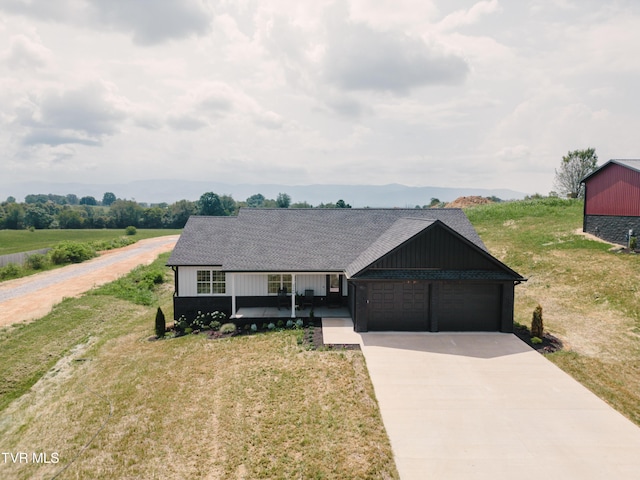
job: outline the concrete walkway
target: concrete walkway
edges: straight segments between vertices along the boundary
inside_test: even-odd
[[[361,343],[401,479],[536,479],[547,477],[569,479],[640,479],[640,429],[565,373],[511,334],[489,333],[466,334],[385,332],[357,334],[353,332],[350,319],[329,319],[323,322],[324,343]]]

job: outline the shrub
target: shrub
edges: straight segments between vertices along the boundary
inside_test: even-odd
[[[297,319],[295,323],[297,328],[302,328],[304,325],[304,321],[300,318],[298,319]]]
[[[221,322],[216,320],[215,320],[210,323],[210,328],[215,331],[216,331],[220,330],[221,326]]]
[[[237,328],[235,324],[233,323],[224,323],[220,328],[220,333],[227,334],[233,333],[235,332]]]
[[[250,328],[251,328],[251,331],[256,332],[257,330],[257,326],[256,324],[252,324]]]
[[[35,253],[27,257],[26,262],[27,266],[34,270],[38,270],[43,269],[46,265],[47,261],[47,257],[42,254]]]
[[[277,323],[277,327],[279,328],[283,328],[285,324],[283,320],[278,320]]]
[[[137,231],[136,227],[134,226],[127,226],[125,229],[125,234],[129,236],[131,236],[136,235]]]
[[[49,256],[52,262],[57,265],[60,265],[68,263],[80,263],[96,256],[96,252],[89,244],[76,242],[61,242],[53,247],[49,252]]]
[[[185,316],[181,315],[175,322],[174,326],[176,331],[183,334],[188,326],[188,323]]]
[[[276,328],[275,324],[271,322],[271,323],[268,324],[267,327],[268,330],[274,330]]]
[[[293,320],[288,320],[286,323],[286,327],[288,328],[292,328],[294,324]]]
[[[531,326],[531,336],[541,338],[543,337],[543,323],[542,308],[539,304],[535,309],[533,313],[532,321]]]
[[[637,247],[637,237],[633,236],[631,238],[630,236],[629,246],[630,250],[635,250]]]
[[[531,343],[535,345],[542,344],[543,342],[544,341],[540,338],[536,336],[535,336],[531,338]]]
[[[4,267],[0,269],[0,280],[4,280],[9,279],[20,277],[21,269],[19,266],[14,263],[9,263]]]
[[[198,314],[191,323],[192,328],[201,329],[210,328],[211,324],[211,315],[209,312],[203,313],[199,310]]]
[[[160,307],[158,307],[155,319],[155,331],[157,338],[164,338],[166,330],[166,321],[165,316],[163,312]]]

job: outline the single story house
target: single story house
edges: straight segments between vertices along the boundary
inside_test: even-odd
[[[316,306],[336,303],[348,308],[356,331],[391,330],[427,331],[493,331],[512,332],[513,325],[514,286],[525,279],[489,253],[462,209],[249,209],[241,209],[236,217],[191,216],[168,261],[175,273],[174,316],[192,318],[200,311],[223,311],[233,318],[241,307],[276,306],[285,290],[290,295],[285,299],[292,318],[296,317],[296,299],[292,292],[311,297]]]
[[[632,236],[640,235],[640,159],[630,159],[628,160],[610,160],[582,180],[585,187],[583,231],[613,243],[626,245],[629,239],[629,230],[633,231]]]

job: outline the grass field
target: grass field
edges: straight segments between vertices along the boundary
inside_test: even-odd
[[[608,244],[586,238],[578,233],[582,227],[583,202],[577,200],[546,199],[481,206],[469,209],[466,212],[491,252],[529,280],[516,288],[515,321],[530,327],[533,310],[538,303],[542,306],[546,330],[562,339],[566,347],[564,351],[547,357],[640,426],[640,283],[637,275],[640,270],[640,256],[612,253]]]
[[[90,242],[93,241],[109,241],[113,239],[124,235],[124,229],[84,229],[70,230],[62,229],[60,230],[37,230],[33,231],[25,230],[0,230],[0,255],[3,255],[47,248],[63,241]],[[134,238],[138,240],[167,235],[179,234],[182,230],[170,229],[138,229]]]
[[[0,333],[0,449],[4,452],[58,452],[60,460],[56,465],[0,464],[0,478],[50,478],[78,456],[61,478],[160,478],[167,479],[228,478],[381,479],[398,477],[361,351],[328,352],[309,351],[297,343],[300,332],[286,331],[213,341],[200,334],[150,342],[156,308],[137,305],[124,299],[140,297],[127,288],[104,288],[100,294],[65,300],[50,314],[34,323],[7,328]],[[157,302],[171,319],[171,283],[155,292]],[[148,269],[164,268],[166,253]],[[97,432],[96,439],[83,449]]]

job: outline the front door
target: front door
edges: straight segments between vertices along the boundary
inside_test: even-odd
[[[328,306],[333,307],[338,307],[342,305],[342,284],[343,282],[342,275],[338,274],[330,274],[326,276],[326,284],[327,300]]]

